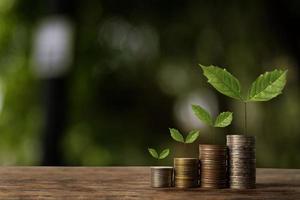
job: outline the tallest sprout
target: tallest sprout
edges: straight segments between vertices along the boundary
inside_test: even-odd
[[[270,72],[266,72],[258,77],[252,84],[250,88],[245,96],[242,95],[240,83],[238,79],[231,74],[225,69],[220,68],[215,66],[204,66],[200,64],[201,69],[202,68],[204,76],[208,79],[208,83],[210,83],[216,90],[225,95],[232,98],[244,103],[244,118],[245,116],[244,125],[244,131],[246,135],[247,131],[247,103],[249,102],[264,101],[268,101],[272,99],[281,94],[284,87],[286,83],[287,70],[280,70],[276,69]]]

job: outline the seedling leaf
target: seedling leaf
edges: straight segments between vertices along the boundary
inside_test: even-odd
[[[148,150],[151,156],[157,159],[159,159],[159,158],[158,154],[156,150],[152,148],[148,148]]]
[[[171,137],[176,141],[184,143],[184,139],[182,135],[177,129],[172,128],[168,129],[170,130]]]
[[[204,66],[200,64],[199,65],[203,71],[204,77],[205,75],[208,80],[208,84],[209,82],[216,90],[225,95],[238,100],[242,100],[240,83],[239,82],[237,78],[236,78],[225,69],[221,69],[221,68],[214,66]]]
[[[194,113],[200,120],[208,125],[212,125],[213,123],[211,115],[204,109],[201,106],[197,105],[192,105],[192,109]]]
[[[225,127],[230,125],[232,121],[232,114],[233,116],[232,112],[223,112],[221,113],[220,113],[216,119],[214,126],[215,127]]]
[[[167,157],[168,156],[170,151],[168,150],[170,149],[165,149],[160,153],[159,158],[159,159],[163,159]]]
[[[197,141],[197,139],[199,136],[199,131],[193,130],[194,131],[190,131],[186,138],[185,143],[193,143],[196,139]]]
[[[250,89],[247,101],[268,101],[282,93],[282,91],[286,83],[287,70],[285,70],[285,71],[276,69],[270,72],[266,72],[258,77],[252,84],[251,88]]]

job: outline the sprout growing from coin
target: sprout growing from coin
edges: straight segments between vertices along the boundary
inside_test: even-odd
[[[194,113],[200,121],[201,121],[212,128],[214,127],[217,128],[221,128],[229,126],[231,124],[233,117],[233,113],[231,112],[222,112],[217,116],[215,120],[214,120],[209,112],[199,105],[192,105],[192,109]]]
[[[199,136],[199,131],[194,130],[190,131],[186,137],[185,139],[183,135],[179,130],[178,130],[174,128],[170,128],[169,130],[172,138],[176,141],[182,143],[186,144],[190,144],[197,140],[197,139]]]
[[[182,144],[184,144],[184,151],[185,153],[186,144],[190,144],[195,142],[198,139],[199,135],[199,131],[193,130],[189,132],[185,138],[184,137],[182,133],[178,130],[174,128],[169,128],[170,133],[172,138],[176,141]]]
[[[160,154],[153,148],[148,148],[148,151],[152,157],[158,160],[161,160],[165,158],[169,155],[170,151],[168,148],[163,150]]]
[[[199,64],[203,71],[204,76],[208,79],[208,83],[209,83],[219,92],[227,96],[237,100],[244,103],[244,134],[247,134],[247,103],[250,102],[264,101],[268,101],[276,97],[281,94],[285,86],[286,82],[287,70],[280,70],[276,69],[272,71],[263,73],[253,82],[246,95],[242,95],[241,88],[239,80],[226,70],[215,66],[204,66]]]

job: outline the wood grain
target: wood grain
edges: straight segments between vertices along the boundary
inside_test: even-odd
[[[0,167],[0,199],[91,199],[104,199],[109,200],[122,199],[131,199],[152,200],[156,199],[163,200],[196,199],[206,200],[207,199],[221,200],[226,199],[270,199],[274,200],[281,199],[300,199],[300,170],[294,169],[257,169],[257,189],[247,190],[234,190],[228,189],[210,190],[198,188],[181,190],[175,188],[167,189],[154,189],[149,186],[149,167]]]

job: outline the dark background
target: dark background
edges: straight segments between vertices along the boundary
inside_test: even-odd
[[[265,71],[277,68],[288,69],[288,82],[283,94],[269,102],[248,104],[248,133],[257,137],[257,167],[273,167],[300,168],[299,148],[300,138],[298,127],[300,115],[299,77],[300,51],[300,1],[283,1],[256,0],[248,1],[188,1],[130,0],[126,1],[106,0],[73,1],[69,0],[0,0],[0,164],[5,165],[142,165],[157,164],[146,151],[149,146],[160,150],[167,147],[171,148],[171,156],[159,164],[170,164],[173,157],[182,155],[183,148],[170,139],[168,127],[176,127],[185,133],[199,127],[200,135],[198,143],[224,143],[226,134],[243,133],[243,105],[217,93],[206,82],[197,63],[207,65],[212,64],[225,67],[240,79],[245,90],[257,76]],[[231,127],[217,130],[214,137],[207,127],[200,123],[193,115],[190,107],[191,103],[202,105],[216,116],[218,112],[229,110],[234,112],[234,120]],[[190,156],[197,156],[197,144],[188,146]],[[45,25],[50,33],[39,40],[39,34]],[[56,47],[51,50],[41,53],[55,43]],[[57,33],[68,33],[61,39]]]

